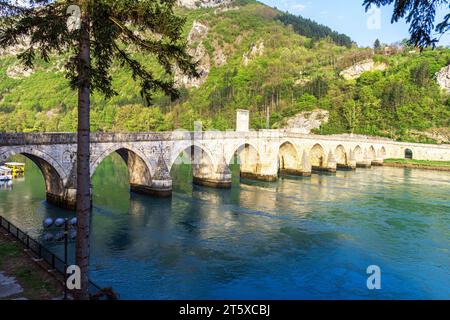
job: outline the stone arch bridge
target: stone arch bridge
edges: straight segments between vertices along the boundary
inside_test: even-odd
[[[123,133],[111,134],[97,133],[91,135],[91,162],[90,169],[92,176],[101,162],[116,151],[128,165],[131,191],[158,196],[170,196],[172,191],[171,168],[181,159],[183,154],[192,161],[194,183],[210,187],[231,188],[231,177],[230,164],[240,163],[241,178],[275,181],[281,172],[292,175],[308,176],[317,171],[337,172],[336,170],[352,170],[358,167],[369,167],[373,165],[381,165],[386,158],[405,158],[405,151],[412,152],[415,159],[444,161],[450,159],[450,145],[429,145],[401,143],[388,140],[331,136],[306,135],[287,130],[261,130],[263,131],[223,132],[184,132],[180,131],[161,133]],[[76,196],[76,134],[64,133],[33,134],[16,133],[14,134],[0,134],[0,163],[6,161],[13,155],[22,154],[34,161],[43,173],[48,201],[61,207],[74,209]]]

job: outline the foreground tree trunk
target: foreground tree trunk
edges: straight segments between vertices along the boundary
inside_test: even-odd
[[[88,290],[89,284],[88,272],[90,247],[90,231],[91,197],[90,168],[90,73],[90,22],[88,0],[84,0],[82,4],[80,43],[80,49],[78,59],[78,124],[77,147],[77,218],[78,224],[77,228],[76,253],[76,264],[80,267],[81,273],[81,290],[75,291],[75,299],[80,300],[85,300],[89,299],[89,294]]]

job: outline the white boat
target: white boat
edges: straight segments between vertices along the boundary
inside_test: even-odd
[[[11,169],[4,166],[0,166],[0,181],[9,181],[13,179],[12,172],[12,170]]]

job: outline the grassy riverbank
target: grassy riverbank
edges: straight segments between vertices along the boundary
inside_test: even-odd
[[[53,277],[35,263],[29,255],[25,253],[21,245],[8,236],[5,236],[4,232],[0,232],[0,271],[8,277],[15,278],[16,282],[23,290],[22,292],[5,297],[2,299],[14,299],[23,298],[31,300],[47,300],[56,298],[62,296],[62,285]]]
[[[435,170],[446,171],[450,171],[450,161],[427,161],[423,160],[403,159],[385,159],[384,162],[384,166],[399,167],[413,168],[424,169]]]

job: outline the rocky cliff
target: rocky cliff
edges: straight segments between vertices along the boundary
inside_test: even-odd
[[[312,130],[320,128],[323,124],[328,123],[329,119],[329,111],[320,109],[317,109],[311,112],[303,112],[298,114],[293,117],[286,120],[284,124],[280,124],[284,128],[291,129],[300,133],[306,134],[310,134]]]
[[[382,71],[386,70],[387,66],[386,64],[382,63],[377,63],[375,62],[371,59],[367,60],[365,60],[354,65],[342,71],[340,74],[344,79],[349,80],[354,80],[358,78],[365,72],[377,71]]]
[[[233,0],[178,0],[178,5],[189,9],[204,8],[208,8],[217,7],[223,5],[227,5],[233,2],[231,1]]]
[[[440,87],[445,90],[449,92],[450,92],[450,65],[441,69],[436,75],[436,80]]]

